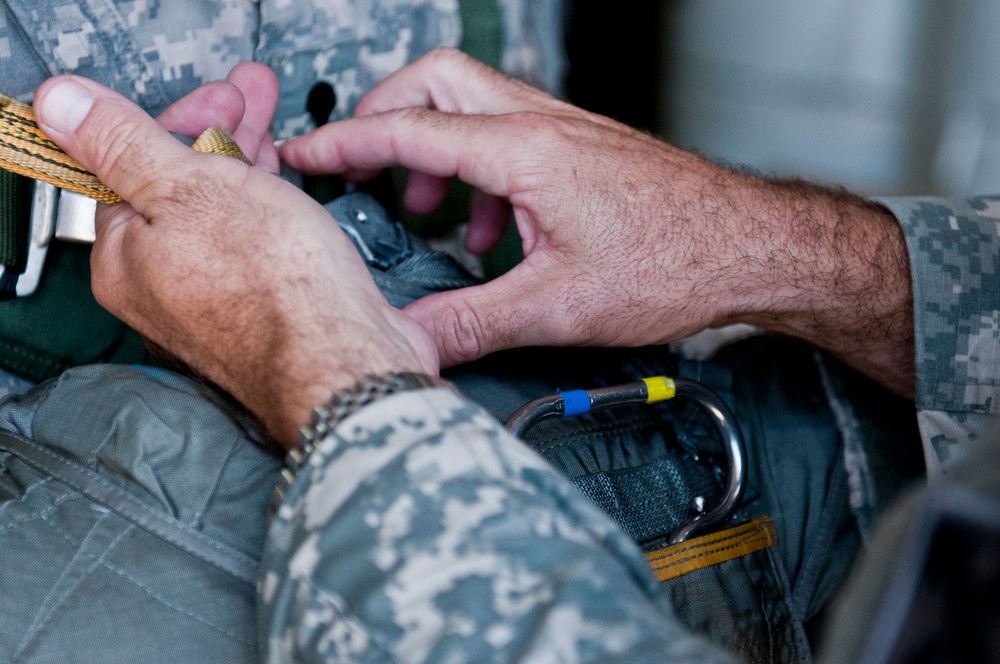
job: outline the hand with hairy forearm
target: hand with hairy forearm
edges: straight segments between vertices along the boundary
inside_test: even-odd
[[[366,374],[406,370],[436,375],[440,366],[432,343],[422,328],[383,299],[355,248],[322,206],[274,174],[279,162],[268,132],[278,93],[276,77],[263,65],[245,64],[234,69],[226,82],[210,83],[166,110],[158,123],[125,98],[90,80],[64,76],[49,80],[37,91],[35,109],[41,127],[61,146],[129,203],[99,206],[96,218],[97,237],[92,254],[92,287],[99,302],[169,354],[231,393],[256,415],[277,440],[290,447],[314,405],[328,400],[335,390],[349,387]],[[193,152],[163,130],[195,135],[215,124],[229,129],[247,156],[261,164],[253,168],[232,158]]]
[[[407,311],[431,332],[446,365],[469,360],[500,349],[526,345],[638,345],[666,343],[708,327],[743,321],[801,337],[829,350],[902,394],[913,393],[911,293],[903,237],[890,214],[854,196],[802,183],[776,183],[726,169],[601,116],[588,113],[506,77],[454,51],[443,48],[387,78],[361,101],[352,120],[331,124],[282,146],[281,157],[306,173],[337,172],[360,180],[389,165],[404,165],[412,170],[404,201],[416,212],[431,210],[443,199],[447,177],[456,176],[476,187],[466,245],[481,252],[497,242],[512,212],[523,242],[525,260],[505,276],[478,287],[434,295],[410,305]]]
[[[746,225],[748,252],[733,262],[730,313],[722,322],[742,322],[803,338],[839,356],[844,361],[906,397],[914,396],[914,355],[913,298],[908,259],[903,234],[894,217],[884,208],[848,193],[800,181],[768,181],[751,177],[746,190],[741,217]]]

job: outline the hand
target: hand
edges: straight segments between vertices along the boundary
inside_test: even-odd
[[[354,247],[322,207],[263,168],[249,167],[235,159],[197,153],[182,145],[133,104],[97,83],[76,77],[62,76],[47,81],[36,93],[35,106],[40,125],[64,149],[130,203],[98,207],[97,238],[92,255],[93,289],[100,303],[152,341],[228,391],[254,412],[277,439],[290,446],[298,427],[306,422],[312,407],[366,374],[395,370],[437,374],[438,362],[432,343],[419,325],[388,305],[375,286]],[[277,81],[267,68],[249,64],[233,71],[228,82],[200,90],[163,112],[163,125],[190,134],[219,123],[232,131],[244,152],[276,168],[273,145],[266,133],[277,95]]]
[[[275,173],[279,171],[278,154],[268,129],[274,114],[279,90],[275,77],[267,67],[256,63],[242,63],[235,66],[224,81],[214,81],[201,86],[164,110],[155,120],[168,131],[194,139],[210,127],[221,127],[228,130],[247,158],[259,168]],[[252,104],[247,105],[247,100],[253,100]]]
[[[405,201],[415,211],[431,210],[443,197],[445,178],[456,175],[483,192],[474,199],[467,242],[472,250],[485,250],[501,236],[511,208],[522,238],[525,260],[509,273],[483,286],[429,296],[406,309],[432,333],[445,365],[470,360],[496,350],[523,345],[640,345],[666,343],[708,327],[742,321],[797,335],[826,347],[901,392],[913,392],[912,298],[903,237],[891,214],[859,198],[799,182],[772,182],[730,171],[623,125],[563,103],[488,68],[453,50],[440,49],[392,75],[361,100],[353,119],[328,125],[282,146],[282,159],[306,173],[334,172],[361,179],[397,163],[412,169]]]

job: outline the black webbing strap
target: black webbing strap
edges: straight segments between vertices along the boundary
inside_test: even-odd
[[[17,277],[24,269],[27,257],[27,250],[29,235],[29,220],[32,188],[30,180],[0,168],[0,264],[3,268],[3,274],[0,278],[0,299],[7,299],[15,296]]]
[[[223,543],[147,505],[115,486],[96,472],[67,458],[54,450],[22,436],[5,430],[0,430],[0,450],[14,455],[29,465],[50,476],[144,530],[228,574],[252,584],[256,578],[258,562]]]

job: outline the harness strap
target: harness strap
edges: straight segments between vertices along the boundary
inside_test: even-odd
[[[774,546],[777,542],[774,525],[769,517],[762,517],[739,526],[692,539],[645,554],[659,582],[664,582],[698,570],[725,562]]]
[[[5,170],[0,170],[0,263],[5,269],[17,274],[23,270],[26,259],[28,235],[28,217],[30,213],[30,180]]]
[[[52,449],[12,432],[0,430],[0,451],[11,453],[36,469],[52,477],[146,531],[226,573],[251,584],[255,582],[259,562],[246,555],[167,515],[152,508],[115,486],[96,472],[65,457]]]

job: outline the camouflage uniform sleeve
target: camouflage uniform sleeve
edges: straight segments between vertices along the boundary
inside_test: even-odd
[[[895,214],[903,229],[908,247],[913,282],[916,354],[916,404],[929,475],[933,477],[944,474],[964,457],[974,440],[997,440],[1000,433],[1000,319],[1000,197],[979,197],[967,199],[919,198],[890,198],[877,200]]]
[[[701,638],[685,633],[657,588],[644,557],[625,535],[562,477],[476,405],[447,390],[435,389],[393,395],[351,416],[320,444],[280,507],[271,526],[258,583],[260,632],[266,661],[447,662],[565,661],[694,662],[731,661]]]

